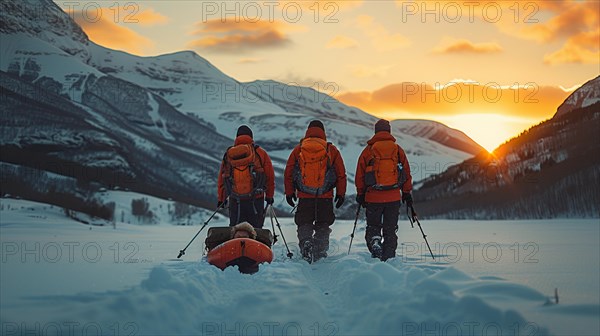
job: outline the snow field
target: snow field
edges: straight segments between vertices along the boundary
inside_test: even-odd
[[[364,242],[364,223],[359,223],[350,256],[347,252],[353,221],[338,221],[333,228],[330,257],[311,265],[299,259],[293,222],[289,217],[280,219],[285,236],[294,254],[292,260],[286,258],[282,238],[274,247],[275,262],[262,266],[257,274],[245,275],[232,268],[221,271],[205,262],[202,253],[205,230],[190,247],[182,261],[175,261],[175,256],[198,230],[199,226],[141,225],[117,224],[117,230],[107,227],[88,227],[66,218],[59,209],[27,201],[3,199],[1,217],[1,318],[2,335],[19,335],[23,332],[42,334],[59,334],[154,335],[397,335],[594,335],[598,333],[599,301],[554,303],[546,291],[542,292],[535,287],[503,279],[502,274],[530,267],[520,262],[513,269],[476,259],[476,265],[466,274],[462,263],[448,264],[440,254],[436,263],[424,257],[426,250],[399,257],[384,263],[371,259]],[[496,231],[499,244],[505,246],[502,228],[511,223],[497,222],[476,222],[482,229],[479,234],[465,237],[482,241],[488,231]],[[442,228],[458,224],[450,221],[423,221],[431,242],[435,236],[450,234]],[[407,226],[398,229],[403,244],[420,242],[418,234]],[[57,260],[52,246],[76,242],[72,262],[62,246],[63,255]],[[103,256],[95,259],[95,251],[92,247],[84,254],[83,245],[96,243]],[[594,270],[580,270],[588,283],[594,283]],[[576,231],[586,232],[585,227],[595,224],[588,221],[573,224]],[[542,268],[546,249],[541,248],[538,257]],[[222,217],[212,225],[226,225],[226,218]],[[522,221],[515,223],[527,227],[537,224]],[[40,255],[40,262],[35,262],[35,253]],[[36,242],[40,244],[37,252],[33,246]],[[7,250],[16,246],[18,251]]]

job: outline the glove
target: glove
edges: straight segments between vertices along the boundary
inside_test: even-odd
[[[267,197],[266,199],[265,197],[265,200],[267,204],[268,205],[272,205],[274,203],[274,199],[272,198]]]
[[[335,205],[336,208],[340,208],[343,204],[345,200],[345,196],[340,195],[336,195],[335,200],[336,204]]]
[[[223,201],[218,201],[217,204],[217,208],[225,208],[227,205],[228,200],[226,199]]]
[[[295,207],[295,202],[293,202],[297,200],[297,198],[295,194],[290,194],[292,195],[286,195],[286,200],[288,204],[292,207]]]
[[[365,207],[365,194],[357,194],[356,197],[356,201],[359,205],[360,206]]]
[[[406,203],[408,205],[406,206],[412,207],[413,203],[412,193],[403,193],[402,196],[402,203]]]

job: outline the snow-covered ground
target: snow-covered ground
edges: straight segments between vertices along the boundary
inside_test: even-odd
[[[233,268],[221,271],[202,260],[204,234],[200,235],[180,261],[174,260],[177,254],[198,230],[199,226],[135,225],[118,222],[116,228],[83,225],[65,217],[61,209],[23,200],[2,199],[0,215],[0,323],[2,335],[43,334],[171,335],[176,334],[231,335],[508,335],[598,335],[600,331],[600,277],[598,263],[600,237],[598,220],[506,221],[422,221],[437,260],[431,261],[417,228],[411,229],[407,220],[400,220],[398,257],[385,263],[370,259],[364,241],[364,221],[359,223],[351,254],[347,254],[352,221],[338,221],[333,227],[330,257],[311,266],[299,260],[293,222],[287,218],[281,220],[285,236],[294,254],[292,261],[286,258],[283,243],[275,244],[275,261],[254,275],[243,275]],[[227,225],[227,219],[221,215],[212,225]],[[554,304],[554,288],[558,288],[559,304]],[[109,198],[127,198],[124,193]]]

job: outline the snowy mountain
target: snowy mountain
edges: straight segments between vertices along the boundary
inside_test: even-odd
[[[445,146],[475,155],[486,150],[461,131],[454,129],[435,121],[425,120],[396,120],[392,122],[393,127],[403,133],[432,140]]]
[[[584,91],[587,102],[597,101],[589,106],[576,108],[562,114],[558,113],[552,118],[533,127],[499,147],[492,155],[483,153],[450,168],[443,173],[422,181],[419,189],[415,193],[421,213],[427,216],[461,218],[537,218],[560,217],[600,217],[600,142],[598,136],[600,125],[600,91],[597,92],[598,78],[587,83],[569,97],[561,107],[580,100]]]
[[[600,76],[597,77],[589,81],[575,91],[558,107],[555,117],[559,117],[564,115],[576,109],[586,107],[600,101]]]
[[[204,59],[192,52],[184,52],[154,57],[140,57],[92,45],[92,64],[98,69],[113,76],[147,88],[164,99],[184,114],[193,115],[212,124],[218,133],[233,138],[238,125],[247,123],[255,130],[255,141],[269,151],[280,174],[289,153],[302,137],[310,120],[320,118],[326,126],[329,139],[342,149],[349,173],[353,175],[359,153],[373,133],[372,128],[376,118],[356,108],[347,106],[330,96],[310,88],[289,85],[274,81],[259,81],[240,83],[224,74]],[[431,139],[431,134],[422,135],[403,132],[400,128],[392,130],[407,151],[413,154],[417,181],[431,173],[419,173],[420,167],[433,167],[440,162],[458,162],[478,152],[479,145],[466,136],[438,123],[438,133],[452,134],[452,137]],[[465,146],[456,146],[457,141]]]
[[[74,56],[84,61],[89,60],[90,56],[87,47],[89,43],[88,37],[78,25],[56,5],[50,0],[22,0],[18,1],[0,1],[0,33],[5,34],[23,34],[47,42],[68,54]],[[5,42],[3,37],[3,51],[5,48]]]
[[[73,193],[83,194],[82,185],[88,182],[90,192],[103,187],[128,189],[150,195],[210,207],[214,204],[217,172],[223,151],[231,144],[238,125],[246,123],[253,127],[257,143],[267,149],[272,157],[276,171],[278,194],[282,194],[282,175],[285,162],[292,148],[302,137],[309,121],[318,117],[325,123],[329,139],[341,149],[351,182],[360,151],[372,134],[376,118],[358,109],[344,105],[332,97],[312,89],[271,81],[239,82],[223,73],[199,55],[188,51],[153,57],[141,57],[103,47],[92,42],[76,23],[52,1],[0,1],[1,25],[0,85],[6,97],[0,106],[2,113],[2,161],[36,171],[47,171],[73,178],[81,182]],[[465,135],[442,125],[426,122],[394,121],[393,132],[409,156],[415,181],[421,180],[471,156],[481,147]],[[34,179],[26,178],[11,189],[3,185],[2,193],[18,194],[25,183],[31,191],[39,190]],[[44,200],[50,197],[40,191],[36,195]],[[278,204],[284,204],[278,196]]]

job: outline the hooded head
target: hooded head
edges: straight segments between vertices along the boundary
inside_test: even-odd
[[[254,228],[247,222],[242,222],[232,227],[231,232],[231,238],[249,238],[256,239],[256,232]]]
[[[391,127],[389,121],[388,121],[384,119],[381,119],[375,123],[374,129],[375,133],[382,132],[382,131],[391,132]]]
[[[320,138],[326,140],[326,136],[323,123],[319,120],[314,120],[309,123],[307,130],[305,134],[305,138],[314,137]]]
[[[237,132],[236,137],[238,137],[242,135],[246,135],[250,137],[251,138],[253,138],[253,133],[251,129],[246,125],[242,125],[238,128]]]
[[[324,131],[325,131],[323,123],[319,120],[314,120],[309,123],[308,128],[315,127],[317,127]]]

